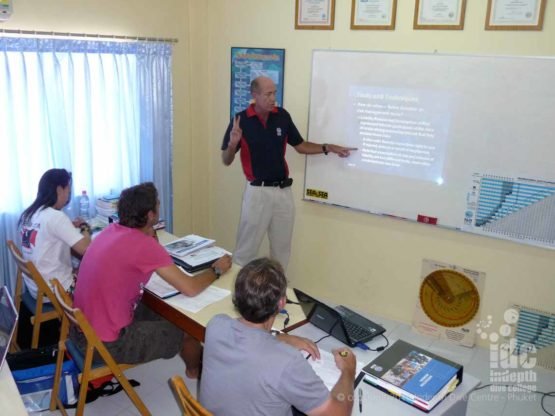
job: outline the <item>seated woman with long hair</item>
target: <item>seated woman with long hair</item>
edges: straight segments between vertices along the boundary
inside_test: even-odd
[[[56,277],[68,291],[73,282],[73,274],[71,258],[71,250],[82,256],[85,252],[91,241],[89,230],[80,231],[77,227],[84,222],[80,219],[76,219],[73,223],[70,219],[61,209],[69,203],[71,184],[71,173],[64,169],[50,169],[43,174],[40,180],[36,199],[22,214],[18,223],[22,240],[22,252],[25,259],[32,261],[47,282]],[[34,298],[37,294],[37,287],[30,277],[24,276],[27,288]]]

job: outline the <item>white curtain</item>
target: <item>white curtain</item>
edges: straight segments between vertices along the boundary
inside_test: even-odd
[[[13,290],[15,272],[4,243],[8,238],[18,241],[16,223],[21,212],[35,199],[39,177],[50,168],[65,168],[73,173],[73,197],[72,210],[77,213],[77,197],[86,189],[93,206],[95,198],[110,193],[119,193],[123,188],[145,181],[154,181],[160,193],[161,215],[166,221],[168,229],[172,229],[172,204],[171,155],[172,142],[171,45],[165,43],[143,42],[113,42],[66,39],[47,39],[2,37],[0,41],[0,193],[0,258],[2,262],[0,284],[6,284]]]

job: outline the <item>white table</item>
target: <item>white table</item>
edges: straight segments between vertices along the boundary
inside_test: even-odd
[[[13,416],[26,415],[28,414],[24,406],[20,395],[7,363],[4,363],[0,372],[0,415]]]

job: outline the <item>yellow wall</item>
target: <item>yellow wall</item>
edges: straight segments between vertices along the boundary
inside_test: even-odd
[[[416,301],[422,259],[429,258],[486,272],[486,282],[481,313],[483,317],[491,314],[497,322],[511,300],[554,312],[555,274],[555,252],[547,250],[416,224],[404,222],[302,201],[302,186],[304,171],[304,158],[289,148],[288,161],[295,181],[294,188],[297,211],[292,260],[287,273],[291,281],[321,297],[348,304],[365,311],[410,322]],[[210,165],[210,233],[223,245],[233,248],[244,181],[238,161],[231,167],[224,167],[219,160],[219,146],[229,118],[230,46],[286,48],[284,103],[302,133],[306,136],[311,65],[311,51],[317,48],[419,52],[518,55],[555,55],[555,9],[551,3],[547,6],[544,30],[540,32],[484,32],[486,1],[468,1],[465,28],[461,31],[413,31],[412,26],[414,1],[402,0],[398,1],[397,28],[393,31],[353,31],[349,30],[351,0],[336,0],[335,31],[294,31],[294,1],[273,0],[207,1],[205,15],[208,34],[209,61],[208,72],[195,86],[207,91],[209,107],[196,114],[209,127],[194,141],[202,141],[209,146]]]
[[[230,46],[286,48],[285,104],[301,132],[306,135],[312,49],[318,48],[420,52],[522,55],[555,55],[555,6],[547,4],[544,30],[540,32],[484,32],[485,0],[468,1],[464,31],[412,31],[414,0],[399,0],[396,29],[392,31],[350,31],[349,26],[351,0],[336,0],[335,31],[294,31],[294,0],[95,0],[14,0],[14,14],[11,20],[0,24],[0,28],[11,28],[180,38],[174,49],[174,197],[176,233],[198,232],[212,235],[223,246],[233,248],[244,181],[239,164],[226,168],[221,164],[219,147],[229,116]],[[319,296],[351,305],[362,310],[409,322],[415,305],[422,258],[430,258],[486,272],[487,276],[481,316],[492,315],[498,321],[508,302],[514,301],[552,311],[555,288],[555,255],[552,251],[339,209],[301,201],[305,159],[289,149],[288,156],[297,208],[297,219],[293,242],[293,254],[288,274],[291,281]]]

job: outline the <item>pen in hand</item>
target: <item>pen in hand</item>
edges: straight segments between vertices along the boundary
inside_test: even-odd
[[[359,388],[358,392],[359,404],[359,412],[362,413],[363,408],[362,401],[363,395],[362,388]]]

